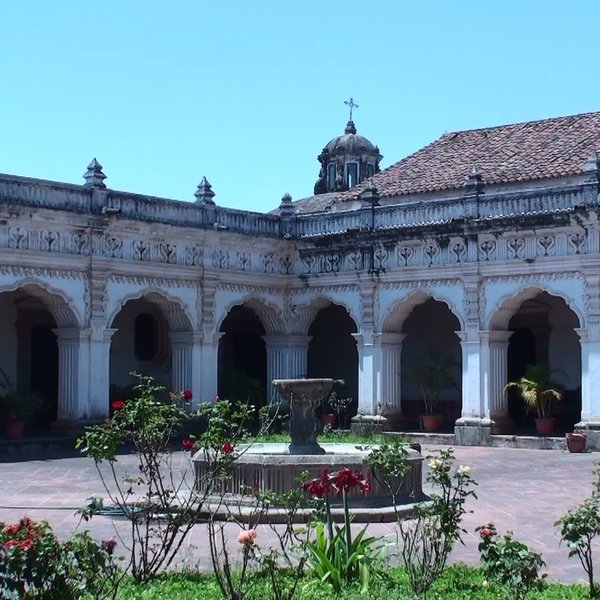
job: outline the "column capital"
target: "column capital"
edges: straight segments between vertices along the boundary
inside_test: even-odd
[[[510,339],[514,332],[506,330],[482,330],[478,332],[482,342],[497,343],[508,343]]]
[[[168,333],[170,338],[173,344],[189,344],[198,343],[202,342],[203,338],[202,332],[196,331],[172,331]]]
[[[58,342],[70,342],[68,341],[77,342],[87,338],[91,338],[92,333],[92,329],[82,329],[74,327],[70,327],[66,328],[57,328],[51,329],[56,336]]]
[[[380,339],[382,344],[395,344],[400,345],[406,337],[408,335],[404,333],[386,332],[380,333]]]
[[[314,336],[312,336],[297,334],[292,335],[280,334],[266,334],[268,335],[261,336],[267,346],[274,347],[300,347],[307,346]]]

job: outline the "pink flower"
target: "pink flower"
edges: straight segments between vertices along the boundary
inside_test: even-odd
[[[121,410],[124,407],[125,403],[122,399],[115,399],[111,404],[112,409],[115,411]]]
[[[182,391],[181,392],[181,396],[185,402],[189,402],[192,400],[193,396],[192,390],[186,389]]]
[[[222,452],[226,454],[230,454],[233,453],[234,449],[234,447],[232,443],[226,442],[221,447]]]
[[[238,538],[238,542],[246,546],[249,546],[253,544],[257,534],[256,529],[251,529],[247,530],[243,530],[239,533]]]
[[[215,395],[213,399],[214,404],[215,403],[217,403],[221,400],[220,399],[218,395]]]

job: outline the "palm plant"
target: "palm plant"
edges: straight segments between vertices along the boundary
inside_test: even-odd
[[[408,373],[408,377],[409,381],[420,389],[423,398],[425,414],[430,415],[435,414],[439,400],[440,394],[445,390],[456,386],[450,371],[458,365],[449,358],[444,356],[436,349],[432,348],[419,357],[418,362]]]
[[[553,416],[555,402],[562,400],[563,394],[562,390],[552,381],[552,375],[561,371],[557,369],[552,369],[547,365],[543,364],[535,365],[528,364],[524,375],[518,380],[507,383],[504,389],[504,394],[513,389],[517,390],[524,402],[528,410],[537,412],[538,418],[549,418]]]

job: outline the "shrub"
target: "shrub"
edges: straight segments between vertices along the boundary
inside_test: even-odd
[[[543,584],[546,574],[540,574],[540,570],[546,563],[541,559],[541,555],[531,550],[523,543],[515,539],[512,533],[507,531],[502,540],[497,540],[497,532],[494,524],[490,523],[477,528],[481,538],[479,549],[482,569],[487,579],[491,581],[496,581],[507,588],[509,600],[522,600],[531,590],[539,588]]]

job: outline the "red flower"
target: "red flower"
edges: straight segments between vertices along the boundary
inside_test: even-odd
[[[182,391],[181,392],[181,396],[185,402],[189,402],[192,400],[193,396],[192,390],[186,389]]]
[[[369,491],[370,491],[371,487],[369,483],[361,473],[353,472],[348,468],[346,467],[335,474],[331,476],[331,481],[339,496],[344,491],[347,493],[358,486],[363,494],[363,495]]]
[[[326,468],[324,468],[321,473],[321,477],[304,483],[302,487],[308,492],[310,496],[320,498],[327,496],[331,488],[331,479]]]
[[[226,442],[221,447],[222,452],[226,454],[230,454],[233,453],[234,449],[234,447],[232,443]]]
[[[193,450],[195,445],[195,441],[190,438],[187,438],[182,441],[182,445],[184,449],[192,451]]]
[[[109,539],[101,541],[101,548],[106,551],[109,555],[112,555],[116,546],[116,541],[113,537]]]
[[[122,399],[115,399],[111,404],[113,411],[117,411],[122,409],[124,407],[125,403]]]

